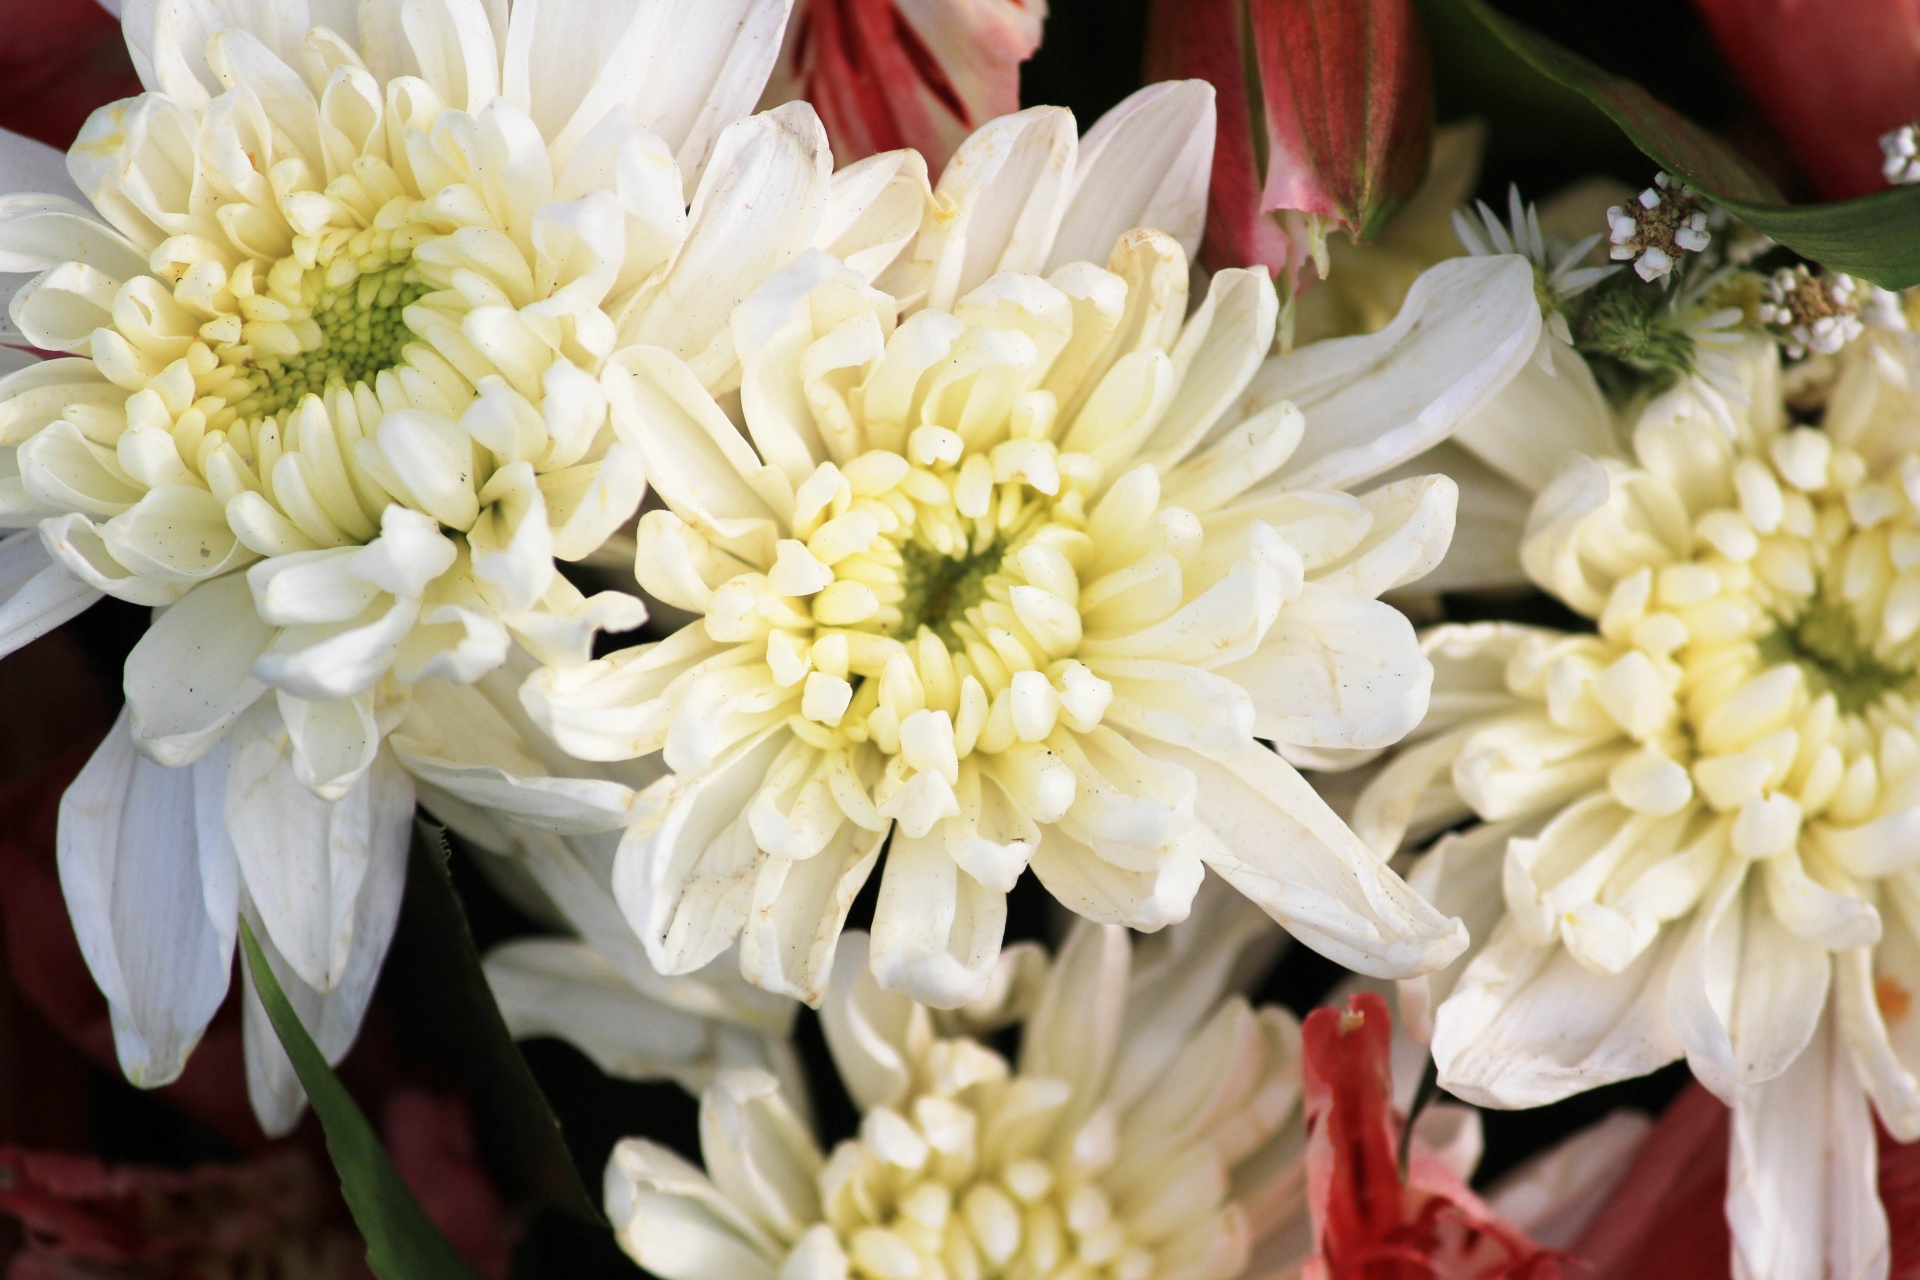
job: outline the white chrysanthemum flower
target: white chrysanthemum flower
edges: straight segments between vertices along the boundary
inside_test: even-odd
[[[933,1011],[879,987],[866,969],[864,934],[850,934],[820,1012],[829,1051],[860,1116],[857,1133],[823,1153],[794,1094],[763,1070],[725,1071],[703,1093],[699,1122],[704,1169],[642,1138],[619,1143],[606,1170],[606,1210],[625,1249],[666,1280],[897,1280],[943,1276],[1199,1280],[1296,1276],[1315,1256],[1308,1121],[1302,1111],[1301,1026],[1286,1009],[1252,1006],[1234,990],[1258,972],[1279,936],[1260,911],[1226,891],[1204,893],[1191,920],[1132,946],[1123,930],[1078,922],[1054,963],[1028,944],[1006,952],[987,1000],[954,1012]],[[1550,1248],[1566,1245],[1584,1228],[1648,1126],[1625,1112],[1571,1138],[1505,1178],[1488,1193],[1494,1211]],[[1414,1128],[1415,1173],[1470,1178],[1482,1150],[1477,1112],[1442,1102],[1425,1110]],[[1417,1045],[1394,1037],[1393,1106],[1405,1112],[1425,1061]],[[1021,1051],[1012,1063],[987,1042],[1010,1023],[1019,1023]],[[1324,1173],[1358,1180],[1343,1149]],[[564,1034],[596,1036],[588,1016]]]
[[[1379,850],[1472,820],[1436,845],[1409,878],[1439,906],[1466,917],[1479,950],[1405,992],[1416,1020],[1429,1016],[1442,1087],[1483,1105],[1530,1106],[1651,1070],[1679,1056],[1736,1110],[1729,1204],[1740,1274],[1818,1280],[1884,1250],[1887,1229],[1874,1187],[1872,1101],[1896,1138],[1920,1138],[1920,1026],[1911,1005],[1920,977],[1920,404],[1911,334],[1879,332],[1845,349],[1818,427],[1795,425],[1783,404],[1774,345],[1750,340],[1742,353],[1743,403],[1692,380],[1646,406],[1629,453],[1577,459],[1539,494],[1521,554],[1534,581],[1596,625],[1592,634],[1499,624],[1443,627],[1426,638],[1437,669],[1430,720],[1372,782],[1354,810],[1355,827]]]
[[[939,1015],[875,984],[866,967],[864,935],[849,933],[821,1012],[828,1046],[861,1117],[858,1134],[825,1153],[772,1077],[761,1071],[725,1071],[702,1098],[700,1129],[705,1170],[642,1138],[619,1143],[606,1172],[606,1211],[624,1248],[645,1268],[670,1280],[836,1280],[947,1275],[1218,1280],[1305,1261],[1312,1248],[1304,1198],[1299,1023],[1288,1011],[1225,995],[1231,960],[1248,938],[1244,916],[1217,938],[1136,961],[1124,930],[1081,924],[1070,938],[1025,1021],[1017,1064],[962,1031],[968,1019]]]
[[[13,297],[10,313],[30,345],[63,354],[0,381],[0,523],[35,528],[0,545],[0,638],[14,648],[105,595],[163,609],[126,664],[128,711],[62,810],[63,871],[83,947],[114,1008],[123,1064],[144,1085],[171,1079],[224,991],[238,908],[313,1001],[329,1053],[349,1043],[393,925],[416,775],[495,803],[565,791],[573,829],[626,822],[633,792],[613,782],[502,787],[527,754],[485,699],[459,692],[521,648],[552,664],[585,661],[594,632],[634,626],[645,613],[629,595],[581,596],[553,563],[585,557],[637,509],[645,481],[616,351],[639,344],[676,350],[717,393],[739,378],[725,321],[734,303],[810,243],[877,272],[917,228],[927,187],[917,156],[884,156],[834,178],[819,122],[800,104],[746,119],[775,54],[786,7],[780,0],[502,5],[494,15],[469,0],[241,9],[193,1],[129,6],[126,33],[148,92],[95,113],[68,158],[72,176],[100,216],[57,194],[0,199],[0,270],[40,272]],[[284,1066],[255,1095],[270,1128],[289,1124],[300,1094]]]
[[[1428,675],[1407,621],[1377,595],[1419,577],[1443,553],[1453,517],[1451,484],[1413,476],[1353,496],[1344,491],[1425,446],[1513,374],[1540,332],[1529,269],[1518,259],[1459,259],[1428,272],[1388,331],[1270,361],[1276,298],[1263,274],[1226,270],[1187,317],[1188,257],[1165,233],[1128,232],[1104,268],[1065,255],[1080,242],[992,243],[1060,205],[1047,185],[974,197],[985,176],[1031,147],[1024,183],[1072,172],[1071,117],[1026,112],[988,127],[948,167],[907,279],[922,301],[908,306],[821,257],[801,258],[734,314],[744,430],[665,352],[630,356],[650,476],[666,508],[642,518],[636,574],[644,589],[697,619],[666,640],[540,674],[523,693],[530,711],[572,755],[605,761],[659,753],[674,775],[659,785],[664,812],[630,828],[615,890],[663,973],[701,967],[737,936],[754,982],[816,1000],[847,910],[890,839],[874,922],[873,959],[882,984],[938,1006],[968,1002],[993,970],[1009,891],[1028,866],[1060,901],[1095,919],[1151,929],[1180,918],[1209,865],[1314,945],[1352,967],[1380,974],[1424,972],[1463,945],[1453,924],[1417,905],[1261,737],[1299,754],[1385,746],[1420,720]],[[1063,222],[1119,225],[1127,210],[1089,177]]]

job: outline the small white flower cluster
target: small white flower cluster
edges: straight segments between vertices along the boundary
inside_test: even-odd
[[[1633,261],[1636,273],[1644,280],[1650,281],[1668,276],[1684,251],[1703,252],[1711,241],[1707,212],[1692,189],[1663,173],[1656,174],[1655,185],[1643,191],[1634,203],[1607,209],[1611,246],[1610,257],[1617,261]]]
[[[1758,309],[1759,320],[1776,334],[1789,358],[1800,359],[1810,351],[1831,356],[1864,331],[1857,282],[1849,275],[1833,273],[1816,276],[1803,264],[1779,269],[1768,281]]]
[[[1889,184],[1906,185],[1920,183],[1920,128],[1914,123],[1908,123],[1881,136],[1879,142],[1884,158],[1882,171]]]

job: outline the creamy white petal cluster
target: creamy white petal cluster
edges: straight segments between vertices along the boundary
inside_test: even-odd
[[[554,665],[585,661],[595,631],[631,628],[646,615],[631,595],[582,596],[554,564],[587,556],[638,509],[645,475],[618,349],[671,348],[717,392],[739,376],[726,319],[734,304],[808,244],[879,271],[917,230],[926,197],[925,167],[911,153],[879,158],[835,177],[819,122],[799,103],[750,118],[787,14],[781,0],[483,5],[466,0],[230,5],[129,4],[125,29],[148,92],[95,113],[67,161],[92,210],[57,194],[0,196],[0,270],[39,272],[13,296],[10,315],[30,345],[62,354],[0,380],[0,524],[34,529],[0,544],[0,643],[12,649],[105,594],[163,609],[126,664],[127,717],[82,778],[63,815],[63,869],[83,945],[115,1009],[124,1065],[143,1084],[172,1078],[225,987],[237,901],[330,1019],[329,1051],[345,1051],[390,934],[413,797],[408,770],[489,803],[524,803],[567,830],[624,823],[633,793],[611,782],[574,788],[569,817],[552,818],[553,778],[508,788],[528,752],[485,697],[456,694],[522,650]],[[181,962],[149,967],[139,957],[171,938]]]
[[[705,1170],[642,1138],[616,1146],[606,1174],[606,1209],[624,1248],[645,1267],[668,1280],[915,1280],[937,1276],[1211,1280],[1297,1268],[1311,1247],[1305,1217],[1298,1022],[1287,1011],[1222,997],[1229,960],[1246,937],[1243,920],[1220,937],[1136,961],[1124,930],[1081,923],[1072,934],[1025,1021],[1017,1064],[906,997],[881,990],[866,970],[864,936],[849,933],[821,1012],[829,1049],[861,1116],[858,1133],[825,1153],[770,1076],[761,1071],[725,1071],[702,1097],[700,1128]]]
[[[1413,1012],[1429,1015],[1442,1086],[1485,1105],[1534,1105],[1649,1070],[1684,1053],[1697,1076],[1737,1107],[1730,1207],[1740,1274],[1782,1278],[1861,1274],[1887,1236],[1874,1188],[1870,1095],[1889,1131],[1906,1141],[1920,1135],[1919,1028],[1911,998],[1920,976],[1920,440],[1912,337],[1878,332],[1847,347],[1831,385],[1801,384],[1795,398],[1822,408],[1819,426],[1800,425],[1787,411],[1774,344],[1753,342],[1742,357],[1745,404],[1696,379],[1648,404],[1633,429],[1631,454],[1576,458],[1537,498],[1521,556],[1534,580],[1595,625],[1591,634],[1500,624],[1442,627],[1425,639],[1436,666],[1433,716],[1360,798],[1354,824],[1378,849],[1476,818],[1436,846],[1409,878],[1441,907],[1465,915],[1480,950],[1433,979],[1405,987]]]
[[[1454,491],[1445,479],[1409,477],[1354,496],[1342,491],[1432,440],[1525,360],[1540,326],[1528,267],[1514,257],[1450,263],[1421,281],[1399,322],[1382,334],[1269,362],[1277,306],[1259,273],[1223,271],[1189,317],[1187,256],[1170,236],[1144,229],[1123,236],[1104,267],[1013,247],[991,257],[954,231],[949,202],[988,227],[1017,225],[960,203],[987,163],[1000,164],[1029,112],[976,135],[946,171],[901,301],[821,257],[803,257],[735,312],[740,426],[664,351],[625,356],[659,510],[641,519],[636,576],[648,593],[697,617],[669,639],[538,675],[523,692],[529,710],[570,754],[600,761],[661,753],[660,814],[630,828],[614,880],[624,908],[663,973],[701,967],[736,938],[753,982],[817,1000],[846,911],[888,843],[871,948],[880,982],[936,1006],[971,1001],[993,970],[1009,890],[1028,866],[1060,901],[1094,919],[1152,930],[1182,917],[1207,865],[1342,963],[1380,974],[1424,972],[1463,946],[1455,926],[1409,896],[1260,737],[1304,753],[1385,746],[1409,730],[1424,711],[1428,671],[1404,616],[1374,597],[1421,575],[1446,549]]]

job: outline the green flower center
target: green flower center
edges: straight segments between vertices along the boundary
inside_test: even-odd
[[[356,276],[344,285],[328,287],[321,267],[306,273],[307,316],[293,325],[304,349],[286,358],[256,355],[249,370],[257,392],[233,406],[241,418],[252,419],[273,415],[336,383],[349,388],[363,381],[371,386],[379,372],[401,365],[403,349],[416,338],[404,318],[405,309],[430,291],[410,262]]]
[[[1895,668],[1874,655],[1860,639],[1857,620],[1847,606],[1816,598],[1795,622],[1783,622],[1759,643],[1760,656],[1769,666],[1792,661],[1806,674],[1810,693],[1832,692],[1841,711],[1858,715],[1891,694],[1910,694],[1916,691],[1915,673]]]
[[[922,625],[932,630],[951,651],[960,650],[962,643],[952,626],[987,597],[989,582],[1002,565],[1005,547],[997,541],[982,553],[952,557],[910,541],[901,546],[903,595],[899,605],[903,619],[895,632],[896,639],[911,639]]]

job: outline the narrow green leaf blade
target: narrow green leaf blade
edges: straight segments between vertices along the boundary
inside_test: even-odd
[[[451,848],[445,828],[418,818],[409,864],[407,894],[392,956],[400,962],[389,994],[401,1001],[411,1041],[427,1059],[440,1063],[463,1079],[476,1114],[488,1117],[478,1136],[483,1151],[507,1192],[539,1199],[585,1222],[604,1227],[606,1223],[582,1179],[551,1108],[506,1025],[485,976],[465,909],[451,877]]]
[[[1546,80],[1576,91],[1609,117],[1644,154],[1774,240],[1827,267],[1897,290],[1920,284],[1920,187],[1903,187],[1849,201],[1799,205],[1786,204],[1772,183],[1725,142],[1653,97],[1643,87],[1607,71],[1493,10],[1484,0],[1434,0],[1467,15]]]
[[[240,921],[241,941],[257,993],[324,1129],[329,1154],[340,1178],[344,1199],[367,1245],[367,1264],[380,1280],[478,1280],[423,1211],[389,1159],[368,1121],[339,1081],[308,1034],[268,964],[246,919]]]

